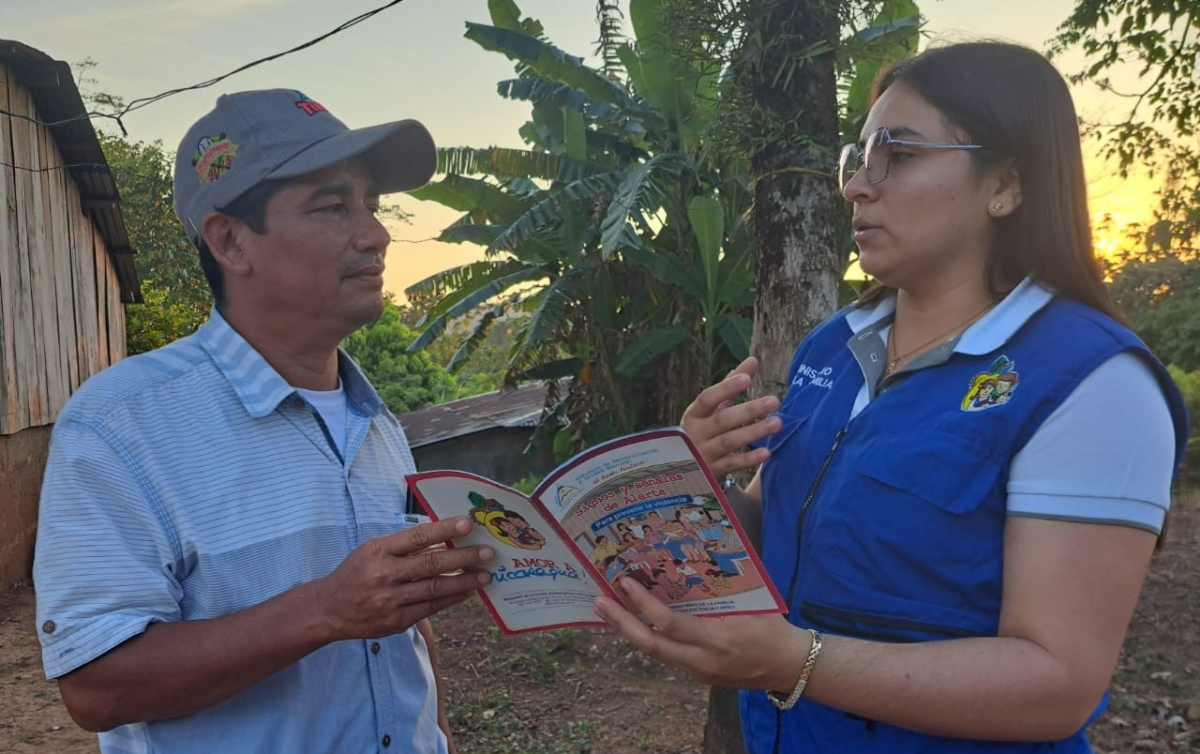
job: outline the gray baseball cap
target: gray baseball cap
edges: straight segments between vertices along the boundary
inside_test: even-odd
[[[213,110],[198,120],[188,131],[177,150],[174,175],[174,207],[191,241],[198,244],[203,217],[226,206],[263,181],[300,177],[355,156],[363,156],[381,194],[415,189],[425,184],[436,170],[437,156],[432,138],[423,125],[414,120],[402,120],[352,131],[317,102],[297,90],[271,89],[220,95]]]

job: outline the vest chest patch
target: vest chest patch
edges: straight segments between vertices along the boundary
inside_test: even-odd
[[[1002,354],[983,372],[978,373],[972,378],[967,392],[962,400],[961,407],[963,411],[974,412],[986,410],[1006,404],[1012,399],[1019,384],[1019,377],[1015,369],[1015,362]]]

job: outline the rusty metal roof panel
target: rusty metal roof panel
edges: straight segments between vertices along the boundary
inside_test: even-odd
[[[537,426],[548,394],[545,385],[539,383],[520,387],[514,390],[494,392],[471,397],[403,414],[399,418],[412,449],[490,430]]]
[[[54,59],[40,51],[16,41],[0,40],[0,59],[31,95],[40,119],[48,125],[65,163],[72,166],[69,171],[79,189],[82,205],[100,231],[116,267],[122,303],[130,303],[142,301],[137,273],[128,255],[133,253],[120,209],[120,196],[115,182],[68,64]]]

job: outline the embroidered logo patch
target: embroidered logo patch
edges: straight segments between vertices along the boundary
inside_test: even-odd
[[[832,367],[827,366],[820,369],[806,365],[808,364],[800,364],[791,382],[791,387],[801,387],[808,384],[827,390],[831,389],[833,385],[831,376],[833,371]]]
[[[240,148],[222,133],[214,137],[203,137],[198,142],[196,155],[190,163],[195,167],[200,183],[205,184],[214,182],[223,176],[232,166]]]
[[[965,411],[981,411],[1008,403],[1019,384],[1019,377],[1015,369],[1015,363],[1002,354],[990,366],[987,371],[976,374],[971,381],[969,389],[962,401],[961,408]]]
[[[295,107],[304,111],[306,115],[311,116],[321,112],[327,112],[326,108],[318,102],[312,100],[301,92],[296,92],[300,99],[295,103]]]

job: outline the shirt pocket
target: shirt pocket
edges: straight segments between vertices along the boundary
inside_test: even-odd
[[[775,458],[778,453],[782,451],[797,434],[800,429],[808,420],[809,414],[795,415],[779,411],[773,414],[781,419],[782,425],[779,431],[765,439],[765,444],[771,455],[771,459]]]
[[[999,476],[1001,465],[976,446],[962,438],[935,435],[919,438],[910,437],[881,439],[869,445],[859,462],[859,472],[888,491],[899,492],[918,499],[939,510],[954,515],[965,515],[976,509],[989,495]]]

